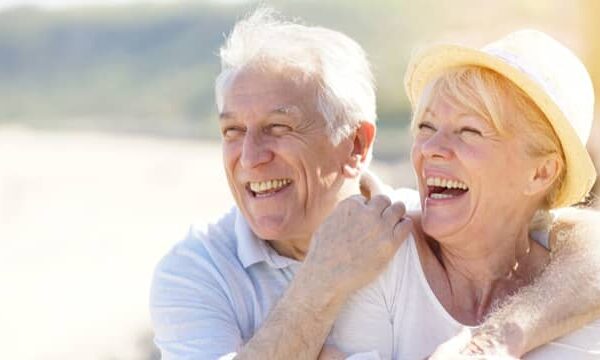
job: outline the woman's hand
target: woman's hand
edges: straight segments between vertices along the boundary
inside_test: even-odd
[[[431,360],[484,360],[488,359],[499,360],[519,360],[510,354],[506,346],[500,344],[491,337],[465,327],[460,333],[439,346],[431,356],[426,359]]]

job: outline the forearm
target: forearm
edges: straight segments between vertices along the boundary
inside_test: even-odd
[[[341,202],[314,234],[309,251],[301,267],[286,292],[271,312],[261,328],[237,355],[241,359],[316,359],[343,304],[352,293],[372,281],[381,273],[411,229],[411,220],[403,218],[405,211],[403,203],[392,203],[387,197],[375,196],[368,201],[361,197],[353,196]]]
[[[336,317],[346,297],[345,295],[337,294],[330,290],[325,292],[311,286],[317,283],[308,272],[300,270],[291,285],[270,313],[267,319],[261,327],[252,338],[238,353],[237,359],[316,359],[320,352]]]
[[[551,242],[551,260],[547,267],[531,285],[524,288],[498,307],[473,335],[474,347],[496,346],[505,348],[509,354],[519,357],[537,347],[577,329],[600,316],[600,232],[598,228],[600,224],[598,213],[588,210],[571,209],[558,215],[558,222],[552,227]]]

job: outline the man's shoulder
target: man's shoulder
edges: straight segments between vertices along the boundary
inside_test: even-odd
[[[188,275],[199,274],[204,274],[211,268],[218,268],[220,263],[227,261],[237,263],[237,241],[235,231],[235,223],[238,210],[234,207],[215,222],[204,224],[196,224],[191,226],[186,237],[172,248],[161,260],[156,267],[155,273],[164,272],[168,272],[172,274],[180,275],[184,273]]]
[[[235,228],[238,215],[238,208],[233,206],[230,210],[215,221],[201,224],[193,224],[190,228],[187,236],[179,245],[186,247],[202,247],[209,251],[217,250],[235,253],[236,249],[237,239]]]
[[[243,268],[237,257],[235,231],[237,212],[234,208],[215,222],[205,225],[192,226],[187,236],[170,250],[157,265],[153,274],[149,297],[149,308],[157,343],[163,352],[179,358],[181,356],[187,358],[187,354],[213,350],[209,348],[203,348],[205,339],[232,330],[232,339],[236,339],[237,318],[235,312],[243,302],[236,294],[244,292],[235,287],[242,282]],[[218,340],[206,346],[217,344]],[[204,358],[204,354],[197,357]]]

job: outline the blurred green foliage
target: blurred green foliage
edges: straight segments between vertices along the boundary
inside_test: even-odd
[[[0,13],[0,123],[15,122],[38,127],[140,132],[167,136],[217,138],[213,89],[213,81],[219,70],[218,48],[235,21],[255,7],[256,3],[251,1],[228,5],[212,1],[195,1],[167,6],[138,5],[122,7],[81,8],[63,11],[43,11],[32,8],[18,8]],[[456,0],[452,1],[424,0],[420,1],[376,0],[320,0],[291,1],[276,0],[268,2],[291,18],[299,17],[309,24],[329,27],[346,33],[364,46],[372,61],[378,84],[378,103],[381,135],[376,150],[384,158],[406,153],[408,138],[405,130],[411,113],[404,94],[402,76],[411,53],[421,44],[437,39],[443,34],[450,38],[456,33],[477,34],[491,31],[487,24],[504,24],[503,30],[521,22],[548,24],[569,17],[564,10],[551,4],[556,2],[521,2],[514,0],[503,2]]]
[[[208,3],[197,3],[193,5],[161,7],[143,6],[47,12],[26,8],[0,13],[0,121],[20,122],[43,127],[67,127],[140,131],[179,136],[214,136],[209,120],[214,115],[213,80],[219,70],[217,51],[225,36],[239,17],[250,11],[255,5],[220,6]],[[383,34],[386,28],[382,23],[370,24],[371,19],[379,17],[371,11],[339,2],[323,2],[316,13],[316,3],[278,4],[283,12],[311,20],[310,24],[321,24],[345,31],[367,46],[372,58],[380,58],[382,63],[402,67],[399,56],[389,56],[390,49],[382,53],[389,38]],[[386,119],[407,118],[400,73],[395,71],[396,77],[380,111]],[[394,35],[400,43],[411,34],[398,28],[398,34]]]
[[[67,127],[143,131],[169,135],[186,136],[199,136],[198,124],[208,118],[213,108],[212,81],[218,70],[218,62],[215,54],[224,33],[230,28],[236,16],[234,10],[206,6],[190,8],[184,7],[136,7],[60,12],[42,12],[29,8],[14,10],[0,14],[0,117],[4,121],[18,121],[44,127]]]

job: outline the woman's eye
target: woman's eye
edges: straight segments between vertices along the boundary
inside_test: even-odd
[[[482,136],[482,134],[479,130],[472,128],[468,127],[464,127],[460,129],[460,133],[463,134],[473,135]]]

